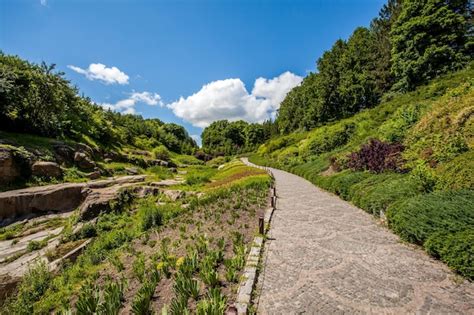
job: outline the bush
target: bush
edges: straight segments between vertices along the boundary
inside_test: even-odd
[[[165,146],[161,145],[155,148],[154,148],[152,152],[154,157],[157,159],[166,161],[170,161],[170,153],[168,149]]]
[[[434,233],[425,243],[425,247],[428,252],[429,253],[445,262],[448,266],[462,275],[474,281],[474,229],[470,228],[463,231],[453,233],[443,232]]]
[[[357,206],[377,216],[379,215],[381,211],[385,211],[390,205],[399,200],[404,200],[407,198],[413,197],[419,194],[418,183],[407,175],[395,174],[389,174],[385,175],[373,175],[354,185],[350,189],[351,201]]]
[[[347,143],[353,133],[355,128],[355,124],[342,124],[340,123],[332,126],[328,126],[316,129],[312,134],[305,144],[302,150],[304,152],[303,155],[316,155],[333,150],[334,149]]]
[[[349,156],[348,166],[354,170],[368,170],[375,173],[380,173],[387,170],[398,171],[402,171],[402,162],[401,153],[405,147],[398,143],[388,143],[375,139],[371,139],[368,144],[364,144],[358,152],[352,152]]]
[[[460,155],[454,159],[447,163],[439,166],[436,170],[438,181],[436,184],[436,189],[447,190],[454,190],[467,189],[474,190],[474,150],[470,151]]]
[[[439,232],[457,232],[474,227],[474,191],[458,191],[456,192],[436,192],[424,195],[418,196],[398,202],[389,207],[387,214],[388,222],[390,227],[405,240],[422,245],[433,234]]]
[[[14,301],[7,301],[5,307],[6,313],[13,314],[33,314],[33,306],[36,301],[38,301],[50,285],[52,277],[45,262],[42,262],[30,268],[21,281]]]

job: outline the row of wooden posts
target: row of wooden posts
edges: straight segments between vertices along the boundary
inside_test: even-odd
[[[264,168],[268,173],[271,177],[273,179],[271,187],[270,186],[271,204],[272,210],[275,210],[277,201],[276,188],[273,174],[269,168],[264,167]],[[259,234],[263,235],[265,232],[264,220],[264,216],[260,214],[259,219]]]

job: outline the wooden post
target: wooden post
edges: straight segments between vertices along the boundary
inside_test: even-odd
[[[275,210],[276,208],[276,198],[277,200],[276,196],[272,196],[274,197],[271,197],[271,205]]]
[[[259,218],[259,234],[263,235],[264,233],[264,219],[262,215],[260,215]]]
[[[272,194],[275,198],[276,196],[276,188],[277,187],[273,186],[272,190]]]

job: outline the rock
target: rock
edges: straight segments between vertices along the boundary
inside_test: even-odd
[[[150,186],[159,187],[165,187],[182,184],[185,182],[182,180],[166,179],[168,180],[163,180],[159,182],[152,182],[151,181]]]
[[[67,211],[72,210],[79,206],[85,197],[82,190],[86,187],[86,183],[66,183],[62,184],[43,186],[9,191],[0,193],[0,220],[14,216],[18,216],[33,213],[53,211]]]
[[[135,183],[142,182],[146,179],[146,175],[138,175],[134,176],[124,176],[113,178],[111,178],[103,180],[95,181],[87,183],[87,188],[95,189],[108,187],[114,185],[129,183]]]
[[[143,198],[147,196],[155,196],[159,194],[160,193],[160,189],[158,187],[148,186],[138,186],[134,191],[137,195],[138,198]]]
[[[101,213],[106,213],[111,211],[115,209],[115,207],[121,207],[122,205],[116,202],[120,203],[121,197],[120,199],[121,194],[130,194],[129,197],[133,198],[132,196],[130,187],[137,184],[133,184],[116,185],[109,187],[98,189],[88,191],[88,195],[84,202],[79,209],[79,216],[82,221],[86,220],[90,220],[97,217]]]
[[[177,173],[180,175],[186,175],[187,173],[187,171],[178,171]]]
[[[62,176],[62,171],[60,167],[57,163],[53,162],[41,161],[36,161],[32,166],[32,175],[36,176],[51,177],[58,178]]]
[[[129,175],[138,175],[139,173],[139,172],[138,168],[132,167],[128,167],[130,168],[125,168],[126,173]]]
[[[177,169],[173,167],[168,169],[170,170],[169,171],[173,173],[176,173],[177,171]]]
[[[96,165],[95,164],[86,153],[82,152],[76,152],[74,155],[74,161],[78,167],[82,169],[87,170],[93,169]]]
[[[105,158],[104,161],[106,163],[111,163],[113,160],[110,158]]]
[[[74,149],[71,147],[65,144],[58,144],[53,146],[54,154],[56,160],[59,164],[69,166],[73,164],[74,160]]]
[[[19,165],[15,161],[14,157],[13,150],[5,147],[0,147],[0,184],[5,184],[13,181],[17,179],[21,176],[21,173]]]
[[[157,160],[159,161],[159,165],[163,167],[168,167],[169,163],[167,161],[161,160]]]
[[[132,153],[136,155],[149,156],[151,156],[150,152],[143,150],[133,150]]]
[[[184,192],[180,190],[165,190],[164,192],[163,190],[163,194],[168,197],[171,201],[175,201],[182,198],[186,196],[185,192]]]
[[[94,156],[94,150],[89,146],[85,144],[81,143],[77,143],[75,146],[76,150],[74,151],[85,153],[90,157]]]
[[[95,171],[93,172],[92,172],[86,175],[89,179],[93,180],[98,179],[101,177],[101,172],[99,171]]]

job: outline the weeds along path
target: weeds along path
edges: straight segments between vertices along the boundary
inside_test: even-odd
[[[421,250],[401,243],[398,237],[382,226],[370,215],[335,196],[321,190],[301,177],[280,170],[272,169],[276,182],[278,200],[266,246],[264,271],[259,277],[260,296],[255,302],[259,314],[324,314],[347,313],[402,314],[411,313],[428,314],[474,314],[474,284],[455,276],[444,264],[431,258]]]

